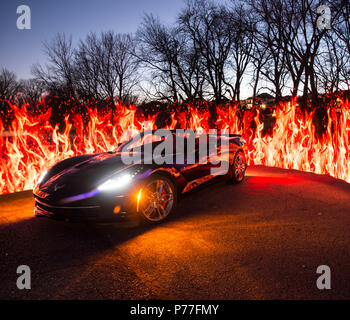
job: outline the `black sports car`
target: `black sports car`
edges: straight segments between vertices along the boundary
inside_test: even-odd
[[[35,215],[74,221],[78,220],[93,221],[110,221],[135,215],[139,215],[147,222],[154,223],[161,222],[173,212],[180,195],[218,175],[224,174],[225,178],[235,183],[239,183],[243,180],[246,168],[246,143],[240,135],[223,134],[219,135],[210,135],[199,134],[189,130],[171,130],[164,134],[163,130],[161,135],[156,131],[146,131],[139,134],[128,141],[118,146],[117,151],[72,157],[59,162],[41,174],[34,189],[35,205]],[[203,153],[201,149],[210,151]]]

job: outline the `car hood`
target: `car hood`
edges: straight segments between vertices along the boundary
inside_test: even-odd
[[[107,152],[93,155],[65,168],[61,171],[51,177],[46,181],[40,185],[40,190],[50,195],[60,198],[77,194],[88,192],[94,189],[108,179],[110,176],[131,168],[139,165],[138,164],[126,165],[122,162],[121,153],[109,153]]]

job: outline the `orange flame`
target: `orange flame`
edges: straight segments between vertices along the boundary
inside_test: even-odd
[[[144,129],[156,129],[156,122],[159,114],[152,116],[136,115],[136,107],[127,107],[121,104],[115,104],[115,112],[102,113],[91,107],[86,107],[89,117],[87,123],[79,113],[64,118],[64,131],[60,130],[57,124],[54,128],[50,123],[51,109],[46,107],[42,113],[32,114],[25,105],[21,108],[9,103],[14,116],[9,128],[5,128],[4,122],[0,119],[0,195],[33,188],[41,171],[60,160],[77,155],[101,152],[115,149],[117,144],[128,139]],[[308,113],[300,112],[295,99],[288,103],[279,104],[276,108],[275,122],[270,134],[264,134],[264,123],[259,110],[249,110],[238,116],[241,111],[236,104],[217,107],[217,118],[215,126],[221,129],[229,129],[232,133],[241,133],[248,143],[248,164],[258,164],[330,175],[336,178],[350,182],[350,154],[349,150],[350,130],[350,105],[348,100],[340,101],[340,107],[338,111],[333,107],[327,107],[328,122],[324,135],[320,138],[316,138],[313,120],[314,112]],[[188,106],[188,112],[178,111],[171,114],[166,129],[183,128],[190,128],[198,131],[209,130],[210,113],[205,109]]]

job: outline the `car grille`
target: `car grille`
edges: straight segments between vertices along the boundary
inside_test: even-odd
[[[51,205],[44,202],[36,198],[35,206],[37,214],[51,217],[64,219],[69,218],[67,219],[82,218],[94,218],[99,217],[99,206],[74,207],[58,206]]]

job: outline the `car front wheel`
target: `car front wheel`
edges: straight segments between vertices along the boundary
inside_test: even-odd
[[[176,188],[173,182],[168,178],[159,174],[155,174],[148,179],[144,184],[141,190],[140,198],[139,202],[138,211],[143,219],[143,220],[149,223],[159,223],[165,220],[174,210],[176,206],[177,201],[177,197]]]

